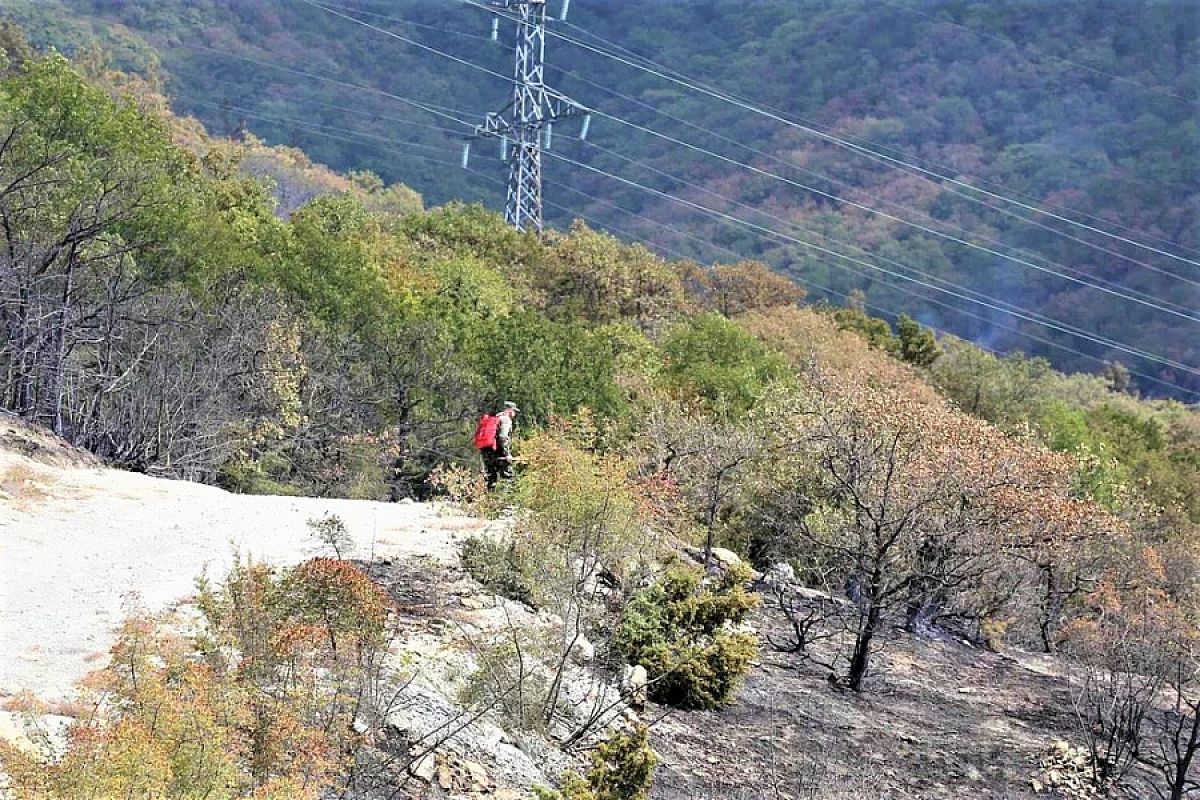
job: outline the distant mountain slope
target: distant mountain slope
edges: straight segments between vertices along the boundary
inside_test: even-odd
[[[1167,384],[1142,381],[1142,391],[1200,390],[1200,269],[1200,193],[1199,23],[1188,2],[1098,4],[1089,0],[1049,3],[936,2],[759,2],[754,5],[656,0],[631,8],[613,0],[573,3],[569,25],[552,28],[548,79],[591,107],[759,169],[757,173],[600,117],[591,128],[596,149],[559,135],[555,148],[567,157],[752,223],[743,227],[555,159],[547,163],[549,212],[559,224],[577,213],[698,260],[729,259],[729,251],[761,257],[832,298],[859,287],[883,313],[908,310],[923,321],[993,347],[1030,350],[1067,369],[1098,370],[1102,360],[1120,360]],[[385,96],[389,93],[450,109],[450,116],[473,123],[505,103],[504,82],[343,18],[348,15],[505,75],[510,71],[508,49],[487,41],[487,12],[425,0],[335,2],[324,10],[299,0],[220,0],[171,5],[143,0],[8,0],[2,5],[40,41],[76,49],[95,36],[123,66],[163,71],[177,109],[195,114],[220,135],[247,129],[341,169],[367,169],[412,186],[434,203],[462,197],[500,205],[503,170],[485,146],[474,149],[473,173],[456,169],[464,126]],[[639,52],[674,70],[883,155],[872,159],[564,41],[563,35],[636,62]],[[888,159],[979,184],[994,197],[937,181]],[[816,242],[855,261],[804,248],[797,240]],[[1082,227],[1032,212],[1037,207],[1090,226]]]

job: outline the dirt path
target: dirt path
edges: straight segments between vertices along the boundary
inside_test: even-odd
[[[87,466],[52,464],[0,447],[0,699],[26,689],[48,700],[67,696],[77,679],[105,662],[114,627],[129,608],[163,609],[191,595],[198,574],[223,575],[237,553],[273,564],[288,565],[328,551],[311,535],[306,521],[334,513],[343,520],[354,540],[353,558],[429,556],[442,561],[454,561],[458,541],[480,527],[480,521],[458,516],[435,504],[392,504],[361,501],[233,495],[212,487]]]

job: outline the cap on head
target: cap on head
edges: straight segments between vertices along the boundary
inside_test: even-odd
[[[504,406],[505,410],[511,410],[518,413],[520,409],[518,407],[514,402],[510,401],[505,401]]]

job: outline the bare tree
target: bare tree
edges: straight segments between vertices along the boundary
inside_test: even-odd
[[[1200,752],[1200,677],[1195,652],[1176,660],[1166,680],[1169,706],[1150,715],[1148,723],[1149,734],[1153,741],[1138,752],[1138,759],[1162,776],[1165,785],[1152,784],[1156,792],[1164,800],[1180,800],[1200,794],[1200,767],[1197,763],[1197,756]]]
[[[813,398],[806,407],[785,411],[789,419],[808,419],[795,439],[789,474],[764,497],[757,523],[775,538],[797,537],[806,556],[799,558],[802,576],[824,575],[830,591],[844,591],[857,611],[844,683],[856,691],[862,688],[879,635],[890,620],[901,619],[912,628],[938,617],[951,600],[998,572],[1005,563],[1022,498],[1045,480],[1043,465],[989,426],[955,411],[868,386],[856,386]]]

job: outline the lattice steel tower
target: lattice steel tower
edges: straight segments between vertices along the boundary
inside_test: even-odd
[[[492,39],[497,40],[501,13],[516,22],[515,70],[512,100],[504,109],[487,115],[484,123],[476,128],[474,136],[500,138],[502,158],[508,161],[510,166],[505,211],[505,220],[517,230],[543,232],[542,171],[542,150],[550,148],[554,122],[573,116],[584,116],[580,139],[585,137],[590,119],[585,108],[558,91],[548,88],[544,82],[544,66],[547,7],[547,0],[496,0],[490,4],[497,10],[492,24]],[[463,160],[465,166],[470,149],[464,148]],[[560,19],[565,18],[567,5],[564,1]]]

